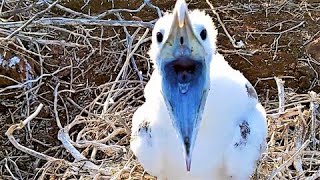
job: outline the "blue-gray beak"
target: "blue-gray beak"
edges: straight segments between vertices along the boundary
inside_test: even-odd
[[[185,158],[187,171],[190,171],[191,167],[192,153],[196,140],[200,123],[202,118],[203,111],[207,96],[208,88],[209,87],[208,82],[209,76],[205,60],[204,48],[194,33],[192,27],[188,14],[187,4],[183,0],[178,0],[174,10],[174,18],[171,27],[170,33],[161,50],[161,57],[160,72],[162,76],[162,94],[174,126],[178,136],[181,140],[185,151]]]

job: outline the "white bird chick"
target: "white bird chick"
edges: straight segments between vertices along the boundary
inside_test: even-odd
[[[267,126],[265,110],[260,104],[255,90],[248,80],[238,71],[231,68],[221,55],[216,50],[216,44],[217,32],[211,18],[203,12],[196,10],[189,12],[185,0],[178,0],[172,14],[167,14],[158,20],[153,30],[151,48],[149,54],[155,65],[155,69],[144,91],[146,101],[134,114],[132,124],[131,149],[147,172],[161,179],[229,179],[244,180],[249,178],[256,168],[256,164],[266,147]]]

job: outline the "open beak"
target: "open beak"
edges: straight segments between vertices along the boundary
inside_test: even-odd
[[[160,53],[160,72],[162,76],[162,92],[166,105],[179,138],[180,138],[183,145],[187,171],[191,170],[192,153],[198,132],[198,130],[202,117],[203,111],[207,96],[208,89],[209,75],[205,60],[205,52],[203,47],[196,35],[195,35],[189,18],[187,5],[184,0],[178,0],[175,6],[173,14],[174,17],[168,37],[165,41]]]

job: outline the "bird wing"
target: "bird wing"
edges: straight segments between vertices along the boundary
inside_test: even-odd
[[[144,168],[147,172],[157,176],[161,176],[162,160],[162,149],[159,145],[157,139],[159,135],[157,129],[158,113],[157,109],[161,107],[158,103],[161,103],[155,98],[161,95],[159,91],[159,82],[154,82],[159,80],[158,74],[155,70],[145,88],[144,95],[146,99],[145,103],[140,107],[136,111],[133,116],[132,121],[131,137],[130,148]]]
[[[160,165],[158,158],[155,154],[158,150],[157,146],[154,142],[154,138],[152,135],[152,127],[150,119],[148,117],[149,112],[148,109],[148,104],[146,103],[139,107],[133,116],[132,123],[132,128],[131,137],[130,148],[137,158],[138,160],[143,166],[146,171],[153,174],[157,174],[159,170],[159,165]]]
[[[259,160],[261,155],[266,149],[267,126],[266,121],[266,114],[264,109],[259,102],[257,94],[254,88],[241,72],[234,69],[225,61],[223,56],[217,53],[212,60],[211,71],[211,84],[212,84],[210,93],[208,111],[209,112],[216,110],[215,118],[219,117],[224,120],[220,120],[219,123],[226,123],[230,120],[232,122],[226,131],[231,135],[229,140],[225,139],[223,141],[230,141],[227,144],[223,159],[227,175],[232,177],[232,179],[249,179],[256,166],[257,161]]]
[[[267,128],[265,111],[259,102],[256,106],[248,110],[247,115],[242,119],[237,124],[235,128],[235,134],[232,142],[225,155],[225,161],[227,173],[228,175],[233,177],[233,179],[249,179],[257,164],[260,158],[262,153],[266,150],[266,145]]]

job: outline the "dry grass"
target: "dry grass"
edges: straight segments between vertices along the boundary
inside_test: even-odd
[[[154,179],[145,173],[129,150],[130,131],[132,114],[138,106],[143,103],[143,89],[152,71],[152,67],[146,55],[150,41],[150,29],[154,23],[153,19],[142,21],[134,14],[147,13],[145,9],[152,10],[156,16],[161,14],[160,9],[148,2],[136,4],[137,10],[113,8],[113,2],[107,2],[110,10],[91,15],[89,6],[90,0],[85,3],[70,2],[28,1],[12,1],[3,1],[0,5],[0,58],[6,61],[15,56],[21,60],[11,68],[0,61],[0,78],[0,121],[1,128],[0,141],[0,177],[7,179],[63,179],[70,178],[81,179]],[[313,93],[301,94],[283,84],[281,79],[276,78],[277,90],[269,89],[260,92],[279,92],[279,96],[261,96],[262,101],[268,112],[269,135],[268,140],[268,151],[263,157],[252,179],[316,179],[320,177],[320,111],[320,94]],[[294,9],[292,17],[305,9],[313,19],[312,11],[320,12],[316,5],[304,3],[296,4],[289,2],[279,2],[266,7],[271,11],[285,11],[289,8]],[[304,20],[283,30],[271,33],[259,32],[265,35],[276,36],[270,47],[269,52],[274,59],[281,49],[279,42],[285,34],[303,25]],[[258,11],[257,5],[253,3],[249,7],[237,4],[218,7],[214,14],[222,14],[231,9],[235,11],[245,10],[252,13]],[[240,55],[246,60],[256,53],[266,49],[218,49],[223,53]],[[310,71],[317,71],[317,67],[304,56]],[[257,77],[259,82],[274,81],[274,78]],[[239,41],[228,35],[228,39],[233,46]],[[311,90],[319,81],[315,77],[310,86]],[[228,26],[223,24],[223,32],[228,34]],[[247,36],[253,36],[258,32],[248,32]],[[311,37],[304,42],[310,41],[315,37]],[[218,17],[220,24],[225,23]],[[282,79],[291,78],[283,75]]]

